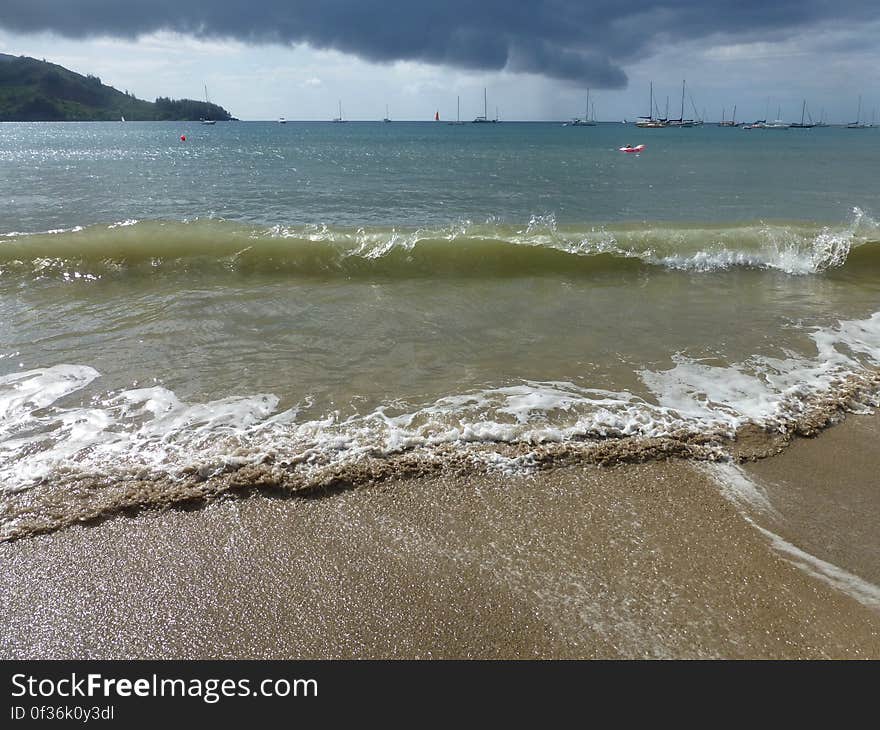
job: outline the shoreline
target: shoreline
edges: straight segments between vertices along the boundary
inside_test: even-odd
[[[880,658],[880,613],[801,567],[768,534],[869,583],[876,581],[878,548],[867,510],[879,499],[869,488],[880,416],[853,416],[812,438],[798,438],[780,454],[740,466],[769,501],[775,516],[735,504],[707,471],[691,461],[669,460],[611,466],[562,466],[527,476],[439,474],[385,481],[316,498],[279,498],[257,493],[192,509],[150,510],[0,545],[3,624],[0,652],[4,658],[452,658]],[[816,504],[837,505],[829,518],[815,516]],[[837,454],[825,472],[814,466]]]
[[[814,437],[855,415],[852,410],[876,403],[880,384],[880,371],[850,375],[839,383],[833,394],[817,394],[804,401],[802,412],[789,418],[784,432],[752,424],[741,425],[733,434],[721,427],[700,431],[683,428],[664,436],[612,436],[540,443],[494,441],[467,443],[460,450],[443,443],[426,448],[413,448],[386,455],[364,455],[354,461],[337,461],[300,455],[281,457],[270,450],[257,460],[235,457],[218,464],[189,465],[175,473],[153,473],[143,467],[109,481],[104,476],[85,473],[69,480],[59,489],[49,481],[5,492],[0,515],[0,543],[48,534],[78,525],[96,525],[119,516],[132,517],[143,511],[193,508],[230,498],[245,498],[252,492],[270,497],[311,498],[414,478],[477,480],[526,468],[526,477],[567,467],[612,466],[679,460],[693,464],[723,462],[738,464],[757,463],[784,453],[796,442]]]

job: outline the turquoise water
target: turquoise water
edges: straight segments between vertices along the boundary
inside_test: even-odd
[[[148,123],[12,124],[0,125],[0,158],[4,183],[0,192],[0,231],[35,231],[124,220],[128,218],[178,220],[208,217],[270,225],[320,224],[424,227],[457,221],[525,223],[533,216],[552,214],[559,224],[653,221],[739,222],[761,220],[799,220],[839,223],[855,206],[870,212],[877,202],[876,170],[880,169],[880,129],[852,130],[829,128],[775,132],[717,128],[642,130],[620,124],[576,127],[539,123],[452,126],[442,123],[230,123],[213,126]],[[639,157],[616,153],[626,143],[649,145]]]
[[[318,483],[371,461],[407,458],[481,469],[529,470],[551,445],[587,450],[600,443],[661,439],[686,445],[702,458],[718,458],[738,429],[747,424],[791,434],[819,412],[872,407],[880,361],[880,130],[749,131],[715,128],[640,130],[624,125],[571,128],[555,124],[450,125],[425,123],[227,123],[214,126],[136,123],[0,124],[0,522],[7,537],[55,526],[138,500],[165,504],[194,473],[209,484],[244,467],[281,469],[274,482]],[[626,143],[648,145],[640,156],[617,151]],[[144,482],[155,486],[135,499]]]

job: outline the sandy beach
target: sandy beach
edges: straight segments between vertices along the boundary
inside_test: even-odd
[[[853,417],[814,438],[798,440],[782,454],[743,467],[772,506],[752,513],[725,496],[707,465],[680,460],[611,467],[565,467],[528,476],[467,478],[443,476],[402,480],[314,498],[284,498],[262,493],[213,503],[203,508],[150,511],[0,545],[2,570],[0,651],[5,658],[685,658],[880,658],[880,612],[872,597],[878,574],[877,495],[873,473],[878,417]],[[790,543],[863,584],[861,594],[803,567],[778,545]]]
[[[862,82],[880,67],[869,12],[822,5],[791,19],[726,3],[716,11],[659,2],[644,24],[629,6],[527,2],[461,14],[433,5],[340,14],[325,4],[255,2],[242,13],[222,1],[133,13],[0,13],[0,269],[0,659],[880,659],[880,232],[878,92]]]

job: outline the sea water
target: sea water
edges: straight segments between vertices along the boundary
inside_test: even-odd
[[[719,128],[640,130],[619,123],[577,128],[535,123],[451,126],[441,123],[229,123],[207,127],[177,123],[0,124],[0,513],[6,538],[47,529],[132,504],[163,503],[253,483],[294,488],[394,474],[397,469],[529,470],[564,451],[569,459],[656,449],[657,440],[694,458],[720,459],[740,428],[749,426],[780,435],[821,427],[839,411],[868,409],[876,404],[880,343],[880,130],[815,129],[774,132]],[[619,153],[626,143],[648,145],[640,156]]]

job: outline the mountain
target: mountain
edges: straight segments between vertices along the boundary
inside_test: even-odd
[[[83,76],[58,65],[23,56],[18,57],[0,53],[0,121],[89,121],[118,120],[123,116],[129,121],[194,120],[204,119],[227,120],[233,118],[226,110],[215,104],[186,99],[175,100],[161,97],[152,102],[137,99],[134,95],[103,84],[100,78],[91,75]]]

